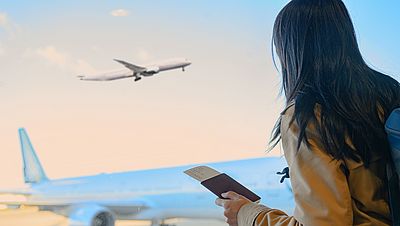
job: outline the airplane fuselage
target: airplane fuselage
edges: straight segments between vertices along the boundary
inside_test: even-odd
[[[120,60],[115,60],[124,65],[127,69],[119,70],[114,70],[112,71],[99,73],[91,75],[82,75],[78,76],[80,80],[93,81],[110,81],[120,79],[135,77],[135,81],[140,79],[141,76],[151,76],[160,72],[170,70],[181,68],[183,71],[185,67],[190,65],[191,62],[184,58],[173,58],[175,59],[166,60],[161,62],[150,64],[144,67],[131,64]]]
[[[119,207],[114,209],[116,217],[120,219],[132,219],[147,220],[157,218],[165,219],[172,218],[192,218],[223,219],[222,209],[215,206],[214,201],[216,197],[197,182],[183,173],[183,171],[193,166],[185,166],[159,169],[107,174],[92,176],[53,180],[33,185],[32,189],[33,193],[29,198],[31,202],[56,203],[95,203],[101,205],[103,201],[115,200]],[[270,206],[283,209],[292,212],[292,195],[286,184],[279,184],[280,177],[274,174],[285,166],[285,160],[280,158],[261,158],[254,159],[208,164],[219,171],[224,172],[239,181],[259,195],[264,203]],[[131,202],[137,206],[141,199],[144,206],[152,206],[147,210],[136,211]]]
[[[170,70],[174,69],[183,68],[191,64],[188,60],[181,58],[183,59],[176,59],[165,61],[161,63],[158,65],[159,69],[159,71],[163,71]],[[157,64],[152,65],[156,67],[157,67]]]

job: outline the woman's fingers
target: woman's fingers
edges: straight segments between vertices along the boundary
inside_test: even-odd
[[[229,203],[232,201],[225,199],[218,198],[215,200],[215,204],[222,207],[226,209],[229,208]]]
[[[232,199],[233,200],[237,200],[241,198],[242,196],[238,194],[237,193],[232,191],[228,191],[228,192],[223,193],[220,195],[224,198]]]
[[[225,199],[217,198],[215,201],[216,205],[220,206],[224,208],[224,215],[227,219],[226,222],[231,226],[236,226],[237,224],[237,215],[241,207],[245,204],[250,202],[252,202],[243,196],[231,191],[224,193],[220,195]]]

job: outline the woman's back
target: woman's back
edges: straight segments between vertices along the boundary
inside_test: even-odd
[[[291,120],[295,111],[295,104],[290,104],[282,116],[281,127],[282,144],[284,151],[290,170],[290,174],[296,205],[295,213],[293,217],[299,222],[304,225],[378,225],[390,225],[390,212],[388,203],[385,168],[385,160],[380,156],[372,156],[368,168],[361,162],[357,162],[351,159],[341,160],[336,160],[325,152],[320,136],[315,128],[321,113],[321,106],[315,108],[316,121],[310,122],[306,130],[308,140],[308,144],[303,143],[297,148],[298,137],[300,130],[297,123]],[[262,218],[260,219],[257,225],[266,225]],[[273,225],[293,225],[283,223]],[[351,145],[351,141],[347,138],[347,142]]]
[[[349,171],[348,178],[348,184],[350,193],[352,200],[353,221],[353,225],[390,225],[391,219],[387,191],[385,166],[385,160],[381,157],[373,157],[368,168],[366,168],[362,163],[358,163],[351,160],[345,160]]]

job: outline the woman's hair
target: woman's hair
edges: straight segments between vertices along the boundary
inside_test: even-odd
[[[367,167],[374,152],[381,156],[387,157],[389,148],[383,123],[390,113],[399,103],[399,83],[388,76],[371,69],[364,61],[359,50],[352,21],[346,8],[341,0],[293,0],[280,11],[275,21],[273,32],[273,43],[280,61],[283,91],[286,97],[286,105],[295,102],[295,110],[292,121],[295,119],[300,129],[298,147],[304,141],[309,145],[307,137],[306,128],[309,122],[315,122],[318,134],[321,138],[325,151],[335,159],[342,159],[349,158],[358,162],[363,161]],[[274,129],[270,145],[274,146],[279,142],[281,134],[280,127],[280,116]],[[320,108],[320,115],[317,120],[314,111],[317,104]],[[346,142],[347,138],[351,140],[352,145]]]

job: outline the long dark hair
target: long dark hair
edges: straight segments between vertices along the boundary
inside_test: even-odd
[[[280,11],[275,21],[273,32],[273,43],[281,64],[282,84],[283,90],[286,97],[286,104],[295,102],[295,111],[293,117],[300,129],[298,145],[302,142],[308,143],[306,129],[307,125],[311,122],[316,122],[317,132],[321,138],[324,150],[335,159],[352,159],[358,162],[363,161],[367,167],[374,152],[387,158],[389,150],[383,123],[394,107],[399,106],[399,85],[397,81],[386,75],[371,69],[364,61],[359,50],[352,21],[346,8],[341,0],[293,0]],[[274,146],[279,142],[281,134],[279,118],[273,132],[270,144]],[[317,119],[314,111],[317,104],[320,108],[320,118]],[[350,139],[352,144],[347,143],[345,139]]]

